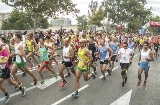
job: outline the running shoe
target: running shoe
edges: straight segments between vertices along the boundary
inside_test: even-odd
[[[107,70],[107,71],[110,77],[111,73],[111,70]]]
[[[97,76],[93,73],[95,72],[92,72],[92,76],[94,80],[96,77]]]
[[[63,81],[60,86],[60,87],[64,87],[67,83],[66,81]]]
[[[9,101],[10,97],[9,93],[7,96],[6,95],[3,101],[5,104]]]
[[[26,88],[24,86],[22,89],[22,97],[26,96],[25,95],[25,92]]]
[[[143,81],[139,81],[137,84],[137,86],[140,86],[140,83]]]
[[[56,73],[54,76],[57,80],[57,77],[60,75]]]
[[[146,85],[147,80],[144,80],[143,86],[147,86]]]
[[[76,98],[77,96],[78,98],[78,92],[76,90],[72,95],[72,97]]]
[[[42,86],[44,84],[44,80],[42,80],[41,83]]]
[[[122,87],[124,87],[125,83],[126,82],[122,82]]]
[[[106,80],[106,77],[102,77],[101,81],[102,80]]]
[[[34,85],[36,85],[38,81],[38,80],[37,76],[34,81]]]
[[[125,82],[126,84],[128,77],[126,75]]]
[[[71,73],[69,73],[64,77],[71,77]]]
[[[26,75],[25,71],[22,75],[22,77],[25,77]]]

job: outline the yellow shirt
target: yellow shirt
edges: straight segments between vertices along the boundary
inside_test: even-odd
[[[32,45],[32,41],[33,43],[32,39],[30,42],[28,39],[27,44],[27,46],[29,51],[33,51],[34,49],[34,45]]]
[[[145,42],[144,41],[143,39],[139,39],[141,40],[139,41],[141,45]]]
[[[89,39],[90,37],[90,35],[88,34],[86,34],[86,39]]]
[[[83,68],[82,65],[88,60],[88,56],[84,54],[86,53],[85,52],[86,48],[82,49],[80,48],[78,51],[78,60],[79,58],[78,67],[79,67],[83,69],[87,69],[88,66],[86,64]]]

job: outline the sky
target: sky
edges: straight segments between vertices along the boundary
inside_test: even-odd
[[[78,5],[76,6],[79,10],[80,8],[80,13],[77,15],[81,16],[79,15],[85,15],[83,14],[87,15],[88,13],[88,6],[91,1],[91,0],[72,0],[74,4],[75,3]],[[154,16],[159,15],[160,17],[160,0],[147,0],[147,4],[146,7],[149,8],[147,7],[152,7],[153,8],[153,12]],[[0,12],[11,12],[12,10],[12,8],[8,6],[1,2],[1,0],[0,1]],[[76,24],[77,22],[76,21],[76,17],[74,17],[70,15],[69,16],[65,16],[65,18],[70,18],[72,20],[72,24]],[[93,0],[94,1],[98,1],[99,5],[103,0]]]

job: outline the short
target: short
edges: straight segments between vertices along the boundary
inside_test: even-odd
[[[115,61],[117,56],[118,55],[113,55],[111,59],[111,61]]]
[[[100,61],[100,64],[108,64],[109,61],[107,60],[103,60],[105,61]]]
[[[80,67],[78,67],[77,70],[81,72],[88,72],[88,69],[84,69]]]
[[[62,64],[66,66],[64,67],[72,67],[73,65],[73,63],[71,62],[62,61]]]
[[[141,61],[139,67],[140,68],[144,70],[146,72],[144,73],[148,73],[149,69],[149,62],[145,62]]]
[[[8,67],[9,68],[2,69],[2,74],[1,72],[0,78],[5,79],[11,78],[10,77],[10,68]]]
[[[140,44],[140,47],[143,47],[143,44]]]
[[[18,67],[19,68],[24,68],[26,66],[26,62],[19,62],[21,63],[16,62],[15,63]]]
[[[158,49],[154,49],[155,52],[158,52]]]
[[[129,63],[120,63],[121,69],[124,70],[128,69],[129,67]]]

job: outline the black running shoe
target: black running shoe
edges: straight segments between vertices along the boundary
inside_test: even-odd
[[[126,82],[122,82],[122,87],[124,87],[125,83]]]
[[[22,77],[25,77],[26,75],[25,71],[22,75]]]

